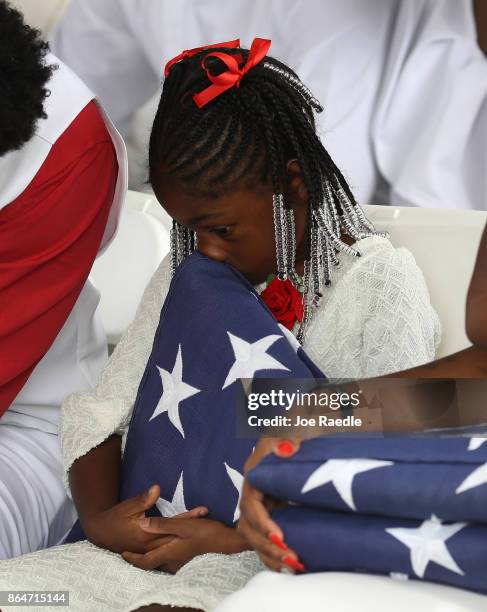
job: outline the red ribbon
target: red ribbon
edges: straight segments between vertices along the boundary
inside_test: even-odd
[[[199,108],[203,107],[215,98],[234,86],[239,86],[241,80],[246,73],[260,63],[267,53],[271,45],[271,41],[266,39],[255,38],[250,49],[246,64],[240,69],[239,64],[242,60],[242,56],[218,52],[210,53],[203,58],[201,65],[212,84],[202,91],[193,95],[193,99]],[[227,66],[228,70],[218,75],[212,75],[204,63],[210,57],[215,57],[221,60]]]
[[[168,61],[165,67],[164,74],[165,78],[167,78],[172,67],[175,64],[184,58],[191,57],[204,50],[214,48],[233,48],[240,47],[240,39],[236,39],[231,41],[213,44],[182,51],[179,55]]]

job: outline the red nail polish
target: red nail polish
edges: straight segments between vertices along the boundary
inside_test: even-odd
[[[291,568],[297,571],[304,571],[305,568],[303,564],[298,561],[294,558],[290,556],[287,556],[282,559],[283,562]]]
[[[286,456],[293,454],[294,450],[294,445],[289,441],[282,441],[277,445],[277,449],[281,455]]]
[[[268,535],[268,539],[273,543],[283,550],[288,550],[287,546],[281,538],[275,533],[271,533]]]

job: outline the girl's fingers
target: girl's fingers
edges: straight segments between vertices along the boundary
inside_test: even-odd
[[[176,515],[177,518],[202,518],[207,516],[209,511],[206,507],[201,506],[192,509],[189,511]]]
[[[137,522],[140,528],[147,533],[176,536],[180,537],[183,535],[184,525],[184,519],[173,517],[169,518],[159,517],[145,517],[138,520]]]
[[[155,549],[144,554],[133,553],[129,552],[123,552],[122,556],[124,560],[134,566],[144,570],[150,570],[158,568],[162,564],[165,559],[164,546]]]
[[[173,541],[178,536],[172,536],[166,535],[168,536],[155,537],[147,542],[144,553],[146,553],[160,547],[165,545]]]
[[[140,554],[128,552],[123,552],[122,555],[125,561],[141,569],[148,570],[159,569],[165,571],[174,572],[180,566],[180,562],[174,560],[175,551],[179,550],[179,556],[182,550],[179,543],[173,542],[178,539],[174,537],[173,541],[159,547],[144,554]],[[195,555],[187,557],[188,562]]]
[[[118,508],[125,516],[130,516],[142,514],[147,510],[153,507],[159,498],[160,494],[160,489],[159,485],[152,485],[149,490],[141,493],[118,504]]]

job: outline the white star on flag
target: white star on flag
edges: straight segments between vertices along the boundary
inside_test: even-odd
[[[460,575],[464,575],[464,573],[458,566],[448,550],[445,543],[450,538],[466,526],[466,523],[457,523],[449,525],[443,525],[440,519],[433,515],[430,520],[426,520],[417,528],[388,528],[385,531],[401,542],[411,550],[411,563],[413,571],[418,577],[423,578],[427,567],[431,561]]]
[[[237,504],[235,509],[233,521],[235,522],[239,520],[240,516],[240,503],[244,479],[242,475],[236,470],[232,468],[225,462],[224,464],[228,475],[230,478],[238,493],[238,499]]]
[[[483,485],[487,483],[487,462],[474,470],[458,487],[455,492],[456,494],[460,494],[470,489]]]
[[[331,482],[335,487],[343,501],[353,510],[357,510],[354,503],[352,492],[352,488],[354,477],[360,473],[379,468],[393,465],[393,462],[370,459],[332,459],[325,462],[310,475],[302,488],[301,492],[306,493],[318,487]]]
[[[469,451],[473,451],[476,450],[482,446],[487,440],[487,438],[484,438],[474,437],[470,439],[468,449]]]
[[[172,517],[188,511],[185,505],[184,495],[183,472],[182,471],[171,502],[160,497],[156,503],[156,506],[163,517]]]
[[[284,338],[278,334],[269,335],[253,343],[249,343],[242,339],[228,332],[227,332],[234,352],[235,360],[229,371],[222,389],[224,389],[240,378],[253,378],[256,371],[263,370],[290,370],[286,367],[266,352],[268,348],[278,340]]]
[[[185,434],[180,418],[179,411],[179,404],[186,399],[200,392],[200,390],[182,381],[183,367],[181,345],[179,345],[178,351],[174,367],[172,373],[166,370],[157,366],[161,378],[163,389],[162,395],[149,421],[153,419],[163,412],[167,412],[169,420],[178,430],[184,438]]]

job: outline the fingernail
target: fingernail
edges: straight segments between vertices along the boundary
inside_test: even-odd
[[[293,454],[294,450],[294,446],[290,441],[284,440],[286,441],[282,441],[277,445],[277,449],[281,455],[286,456]]]
[[[150,519],[146,517],[138,520],[139,524],[142,527],[148,527],[150,524]]]
[[[303,564],[298,561],[294,558],[290,556],[285,556],[282,560],[286,565],[297,571],[304,571],[305,568]]]
[[[279,535],[275,533],[271,533],[268,535],[268,539],[273,543],[283,550],[288,550],[287,546],[284,542],[279,536]]]

